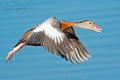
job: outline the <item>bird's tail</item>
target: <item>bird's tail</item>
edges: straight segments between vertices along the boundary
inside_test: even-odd
[[[12,49],[8,54],[6,58],[6,62],[10,61],[14,54],[18,51],[24,46],[26,45],[26,42],[18,42]]]

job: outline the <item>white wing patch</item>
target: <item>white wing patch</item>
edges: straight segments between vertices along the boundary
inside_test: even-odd
[[[43,32],[45,32],[46,36],[47,36],[53,40],[56,42],[54,43],[60,43],[60,42],[64,40],[62,39],[66,36],[65,35],[60,29],[54,28],[51,24],[47,22],[42,22],[44,23],[40,25],[35,29],[33,31],[34,33],[42,31]],[[58,24],[57,26],[59,26]]]

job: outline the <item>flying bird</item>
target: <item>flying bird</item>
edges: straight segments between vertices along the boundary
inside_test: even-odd
[[[62,57],[63,59],[64,57],[66,61],[70,61],[72,63],[76,63],[74,62],[80,63],[87,60],[90,56],[90,55],[86,49],[80,41],[76,35],[74,30],[73,27],[75,26],[77,27],[86,29],[95,31],[100,32],[103,30],[97,26],[93,21],[89,20],[85,20],[78,22],[59,21],[58,19],[54,17],[51,17],[49,18],[40,24],[36,25],[32,28],[27,31],[23,35],[19,40],[18,42],[12,49],[8,54],[8,56],[6,58],[6,62],[10,61],[14,54],[18,51],[23,47],[27,45],[34,46],[42,46],[47,50],[52,53]]]

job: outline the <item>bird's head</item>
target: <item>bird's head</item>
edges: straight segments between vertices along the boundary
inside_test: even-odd
[[[89,20],[84,20],[80,22],[76,22],[74,26],[87,29],[92,30],[97,32],[101,32],[103,30],[101,28],[96,25],[93,21]]]

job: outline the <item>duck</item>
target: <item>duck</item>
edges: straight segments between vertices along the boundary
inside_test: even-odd
[[[89,52],[87,50],[81,42],[79,38],[76,35],[75,31],[73,27],[75,26],[76,27],[82,28],[95,31],[97,32],[101,32],[102,30],[101,28],[96,25],[93,21],[89,20],[83,20],[79,22],[71,22],[63,20],[64,21],[60,21],[55,17],[51,17],[47,19],[40,24],[38,24],[33,27],[25,32],[19,40],[13,47],[8,54],[6,58],[6,62],[9,62],[16,52],[17,52],[22,48],[25,46],[41,46],[51,53],[55,54],[63,58],[67,61],[70,61],[72,63],[80,63],[86,61],[90,56]]]

